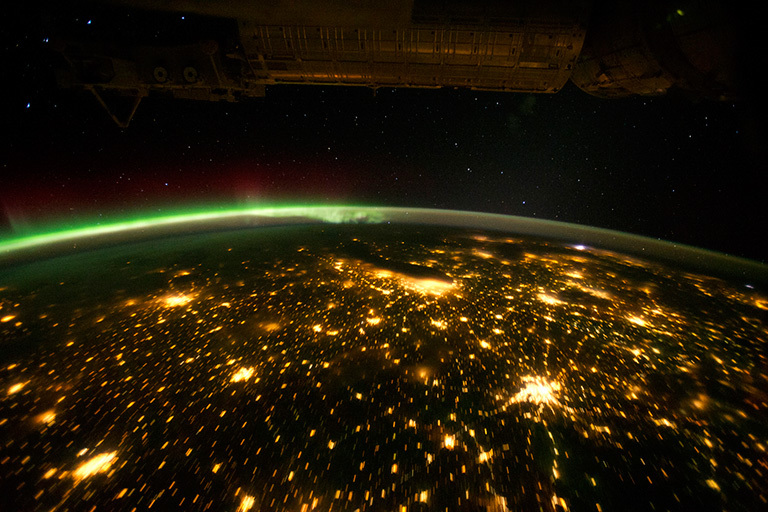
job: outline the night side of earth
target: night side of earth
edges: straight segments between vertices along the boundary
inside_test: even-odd
[[[760,510],[768,508],[768,303],[764,282],[725,278],[609,247],[489,228],[465,213],[461,226],[389,222],[384,218],[192,230],[103,244],[68,250],[46,258],[9,259],[11,241],[0,247],[0,510],[90,511],[94,510],[361,511],[461,511]]]

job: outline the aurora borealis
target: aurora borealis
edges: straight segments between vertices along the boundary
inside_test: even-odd
[[[8,115],[2,117],[6,135],[0,163],[4,179],[0,193],[2,238],[18,236],[46,225],[86,225],[126,216],[159,216],[185,209],[258,208],[266,204],[356,204],[475,211],[546,219],[602,227],[761,260],[766,256],[755,240],[758,226],[766,224],[761,178],[764,165],[763,124],[751,102],[718,103],[671,97],[603,101],[567,87],[556,95],[519,95],[456,90],[378,90],[375,96],[369,91],[355,88],[276,86],[262,99],[232,104],[145,99],[129,129],[117,129],[91,96],[56,89],[50,81],[57,62],[43,42],[45,31],[20,24],[8,33],[7,62],[21,79],[7,98]],[[94,16],[90,28],[101,22]]]
[[[75,244],[71,247],[77,250],[77,245],[103,243],[102,237],[124,234],[133,239],[161,234],[165,228],[170,233],[251,226],[291,223],[386,223],[451,226],[456,227],[477,227],[542,236],[599,246],[609,246],[633,253],[679,263],[683,262],[703,270],[732,273],[734,268],[742,269],[750,279],[766,280],[765,266],[747,260],[701,249],[608,230],[538,219],[466,212],[409,208],[362,206],[298,205],[273,205],[267,207],[251,208],[190,209],[160,216],[143,216],[111,220],[95,225],[52,227],[22,236],[7,239],[0,246],[0,254],[12,254],[17,251],[50,245]]]

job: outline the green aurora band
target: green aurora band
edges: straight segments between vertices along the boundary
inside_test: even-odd
[[[39,230],[35,233],[0,239],[0,255],[20,250],[34,248],[61,242],[70,242],[85,238],[97,237],[133,231],[139,233],[160,228],[231,220],[233,227],[237,226],[237,220],[297,219],[302,218],[309,222],[332,223],[336,224],[368,221],[377,222],[370,218],[370,209],[355,207],[325,206],[277,206],[275,207],[249,207],[214,210],[204,209],[179,212],[156,216],[144,216],[95,224],[86,224],[81,227],[50,228]]]
[[[93,225],[85,223],[82,227],[52,228],[29,234],[0,239],[0,258],[22,251],[42,248],[51,245],[97,239],[109,239],[108,235],[129,234],[139,239],[165,233],[164,229],[191,232],[202,230],[282,225],[319,224],[413,224],[498,231],[506,233],[558,239],[574,244],[580,244],[688,264],[702,270],[712,270],[768,282],[768,265],[712,251],[622,232],[555,221],[477,212],[414,208],[368,206],[295,205],[291,206],[245,207],[212,210],[203,208],[157,216],[142,216]]]

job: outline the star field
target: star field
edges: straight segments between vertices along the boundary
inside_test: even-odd
[[[379,205],[447,208],[528,216],[610,228],[712,249],[764,261],[767,255],[755,240],[755,227],[767,223],[762,205],[765,131],[756,94],[734,103],[720,103],[673,96],[608,101],[592,97],[570,85],[555,95],[503,94],[464,90],[400,90],[310,86],[269,86],[266,98],[234,104],[144,99],[129,129],[117,129],[92,97],[56,89],[52,80],[57,61],[38,13],[28,13],[21,22],[4,30],[3,51],[9,69],[20,81],[7,84],[4,146],[0,166],[7,179],[1,192],[5,231],[24,231],[30,225],[54,222],[79,222],[129,212],[164,211],[175,205],[216,203],[257,204],[267,201],[360,202]],[[116,25],[125,30],[145,31],[157,42],[189,32],[190,17],[143,28],[131,17]],[[65,22],[85,37],[113,27],[115,20],[100,19],[99,13],[73,12]]]

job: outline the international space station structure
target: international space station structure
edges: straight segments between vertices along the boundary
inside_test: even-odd
[[[141,99],[150,95],[199,100],[231,101],[264,96],[268,85],[289,84],[360,86],[372,88],[467,88],[475,90],[533,93],[558,93],[569,79],[586,93],[605,98],[663,94],[673,90],[713,99],[733,99],[739,92],[738,55],[741,48],[739,21],[727,4],[700,1],[677,4],[659,0],[650,2],[573,0],[222,0],[106,0],[93,5],[125,14],[106,30],[79,33],[63,27],[50,44],[63,57],[57,80],[60,86],[91,91],[118,124],[127,126]],[[166,20],[162,38],[148,26],[122,27],[132,15],[156,26]],[[120,114],[112,107],[116,97],[131,105]],[[169,28],[183,18],[186,28]],[[56,32],[56,14],[51,25]]]

